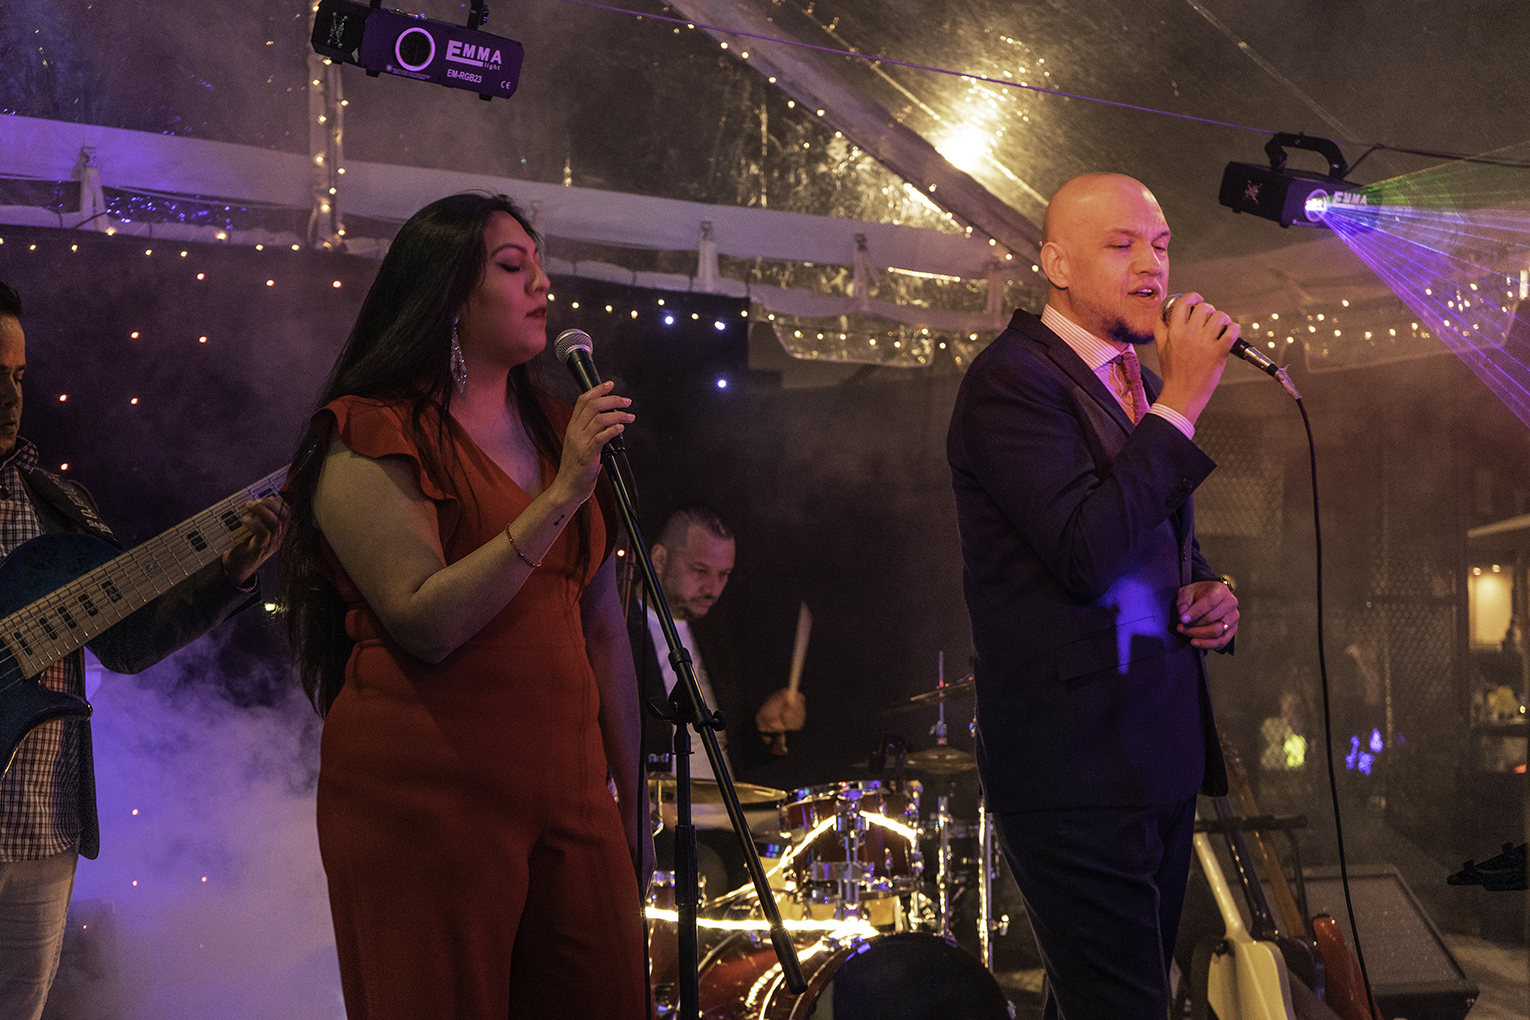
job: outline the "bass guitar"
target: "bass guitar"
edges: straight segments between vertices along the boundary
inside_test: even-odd
[[[96,536],[67,532],[44,535],[19,545],[0,565],[0,754],[7,770],[22,740],[35,727],[54,718],[88,718],[93,709],[85,699],[46,688],[38,679],[47,667],[58,662],[219,557],[249,534],[239,519],[247,504],[278,493],[287,476],[285,466],[125,554]]]

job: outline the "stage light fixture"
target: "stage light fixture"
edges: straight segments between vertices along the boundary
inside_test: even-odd
[[[520,42],[479,30],[488,14],[483,0],[472,0],[466,27],[393,10],[382,10],[379,0],[367,4],[348,0],[320,0],[310,41],[315,52],[334,61],[362,67],[371,76],[387,73],[478,93],[483,100],[514,95],[525,54]]]
[[[1225,168],[1218,201],[1236,212],[1245,212],[1277,222],[1282,226],[1326,226],[1325,217],[1331,208],[1342,207],[1347,213],[1376,205],[1376,199],[1360,185],[1344,180],[1349,167],[1336,143],[1327,139],[1309,137],[1302,134],[1277,133],[1265,146],[1270,165],[1232,162]],[[1328,161],[1330,174],[1288,169],[1285,150],[1287,146],[1319,153]]]

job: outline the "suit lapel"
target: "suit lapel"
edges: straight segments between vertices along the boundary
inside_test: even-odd
[[[1054,365],[1097,404],[1100,410],[1119,426],[1123,435],[1131,433],[1133,426],[1127,414],[1113,394],[1065,341],[1034,316],[1018,311],[1013,316],[1010,327],[1044,349]],[[1187,499],[1170,517],[1181,549],[1182,583],[1189,583],[1187,549],[1193,517],[1193,497]],[[1156,400],[1162,390],[1162,380],[1156,373],[1144,367],[1142,373],[1144,388],[1150,404]]]
[[[1069,345],[1036,317],[1028,315],[1022,320],[1018,311],[1010,326],[1020,330],[1030,339],[1044,348],[1053,364],[1098,405],[1100,409],[1116,423],[1124,433],[1130,433],[1133,424],[1114,395]]]

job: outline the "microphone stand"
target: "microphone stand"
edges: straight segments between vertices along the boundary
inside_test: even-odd
[[[770,930],[771,941],[782,969],[788,990],[800,996],[807,988],[796,952],[783,923],[736,794],[735,786],[714,731],[723,727],[721,717],[708,709],[701,693],[689,652],[681,643],[634,512],[630,485],[616,456],[624,453],[619,437],[602,449],[602,460],[616,495],[619,513],[631,539],[632,550],[663,631],[677,680],[671,699],[675,757],[677,822],[675,833],[675,899],[678,918],[680,1017],[684,1020],[699,1018],[699,985],[697,917],[699,886],[690,776],[690,728],[694,728],[707,755],[734,830],[742,848],[748,870]]]

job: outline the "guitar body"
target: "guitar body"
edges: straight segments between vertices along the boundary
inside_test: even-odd
[[[1241,940],[1227,940],[1228,952],[1213,957],[1208,977],[1207,999],[1219,1020],[1290,1020],[1296,1015],[1292,1001],[1287,969],[1279,950],[1269,942],[1254,940],[1245,935]]]
[[[65,584],[115,558],[120,552],[110,544],[93,536],[71,533],[58,533],[37,537],[16,548],[0,565],[0,617],[4,617],[50,595]],[[37,725],[58,718],[88,718],[93,709],[84,699],[45,688],[36,677],[25,677],[11,651],[9,643],[26,638],[15,634],[0,634],[0,758],[7,769],[24,737]]]
[[[1276,927],[1267,907],[1256,912],[1256,936],[1276,943],[1281,950],[1290,973],[1294,974],[1321,998],[1326,988],[1326,956],[1309,935],[1310,928],[1288,884],[1283,867],[1266,833],[1256,828],[1249,833],[1270,884],[1270,892],[1280,916],[1283,932]],[[1261,814],[1240,755],[1223,734],[1219,733],[1230,786],[1230,796],[1239,802],[1245,816],[1252,818]],[[1226,798],[1214,798],[1213,803],[1221,819],[1235,817]],[[1255,875],[1241,875],[1251,896],[1263,894],[1251,886],[1258,884]]]
[[[1205,1003],[1215,1011],[1218,1020],[1294,1020],[1295,1014],[1287,968],[1279,948],[1272,942],[1256,939],[1248,931],[1225,876],[1204,831],[1193,835],[1193,846],[1226,928],[1226,934],[1211,953],[1206,972]],[[1197,1007],[1196,1017],[1206,1015]],[[1196,969],[1204,965],[1198,959]]]
[[[1338,923],[1331,916],[1320,914],[1312,918],[1313,935],[1323,958],[1328,978],[1326,1001],[1329,1007],[1344,1020],[1381,1020],[1380,1007],[1367,1008],[1365,983],[1359,966]]]

